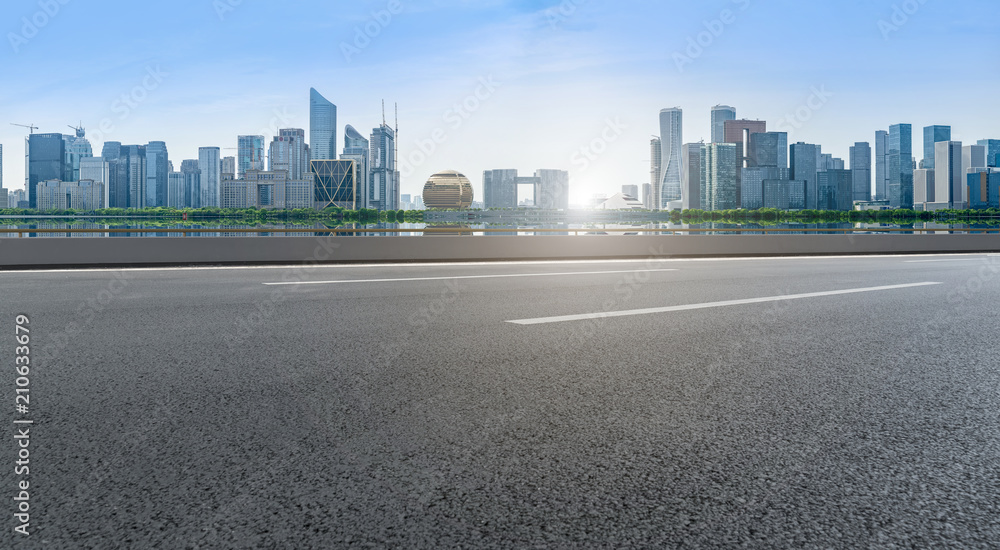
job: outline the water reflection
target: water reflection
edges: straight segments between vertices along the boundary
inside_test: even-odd
[[[737,224],[717,222],[696,224],[616,221],[608,223],[560,223],[540,221],[536,223],[461,223],[407,224],[389,223],[367,224],[333,224],[328,222],[239,224],[227,223],[129,220],[126,224],[122,220],[0,219],[0,238],[17,238],[20,234],[3,230],[22,230],[21,236],[33,238],[114,238],[147,237],[193,238],[202,237],[294,237],[325,236],[331,234],[346,236],[424,236],[424,229],[433,229],[426,234],[460,236],[482,235],[497,236],[617,235],[622,236],[663,233],[679,236],[740,234],[747,235],[782,234],[801,235],[819,232],[851,234],[881,233],[910,234],[914,233],[945,234],[1000,232],[1000,227],[983,224],[946,224],[923,222],[908,225],[844,223],[802,224]]]

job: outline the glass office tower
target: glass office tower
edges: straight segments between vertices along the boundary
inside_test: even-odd
[[[265,139],[264,135],[238,135],[237,162],[237,176],[241,178],[247,171],[252,170],[263,171],[265,167],[264,157]]]
[[[913,171],[912,140],[912,124],[898,124],[890,127],[888,142],[888,190],[890,205],[894,208],[913,209]]]
[[[711,136],[712,143],[720,143],[725,142],[725,120],[736,120],[736,111],[733,107],[722,105],[717,105],[711,109],[711,123],[712,127]]]
[[[326,99],[316,89],[310,88],[310,156],[308,160],[337,160],[337,110],[336,105]]]
[[[683,114],[680,108],[661,109],[660,116],[660,121],[662,161],[662,177],[660,181],[660,192],[657,209],[668,208],[668,203],[681,200],[682,196],[681,168],[682,158],[682,120]]]
[[[29,145],[28,164],[28,185],[29,207],[33,209],[37,207],[36,184],[51,180],[62,180],[65,175],[65,142],[62,134],[30,134],[28,141]]]
[[[923,169],[935,169],[935,159],[936,153],[935,144],[939,142],[944,142],[951,141],[952,132],[950,126],[938,125],[924,127],[923,148],[924,146]]]
[[[357,186],[356,201],[358,208],[370,208],[367,197],[370,175],[370,150],[369,141],[365,138],[351,125],[347,125],[345,129],[345,144],[341,159],[355,161],[357,165]]]

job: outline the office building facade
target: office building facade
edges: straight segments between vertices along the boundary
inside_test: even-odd
[[[967,174],[966,179],[967,194],[969,198],[969,208],[974,209],[1000,209],[1000,171],[992,170],[986,170],[982,172]]]
[[[347,125],[345,129],[345,138],[344,149],[340,159],[347,160],[355,160],[357,182],[355,199],[358,208],[370,208],[367,193],[370,177],[370,148],[369,141],[351,125]]]
[[[914,171],[914,210],[933,210],[936,196],[935,179],[935,174],[936,170],[928,169],[918,169]]]
[[[850,170],[840,169],[829,169],[818,173],[818,210],[849,211],[853,209],[853,177]]]
[[[269,149],[270,172],[285,171],[291,180],[303,180],[309,173],[309,150],[305,141],[305,131],[301,129],[281,129],[278,136],[274,137]]]
[[[221,161],[221,152],[219,147],[200,147],[198,163],[199,163],[201,188],[200,195],[200,207],[204,208],[215,207],[219,207],[220,203]]]
[[[730,106],[722,105],[717,105],[711,109],[711,143],[720,143],[725,142],[725,122],[728,121],[736,120],[736,109]]]
[[[869,202],[872,198],[872,150],[869,142],[856,142],[850,149],[850,168],[853,179],[853,201]]]
[[[184,174],[180,172],[168,172],[167,197],[167,207],[179,209],[189,207],[185,202],[185,185]]]
[[[67,182],[57,179],[36,183],[36,192],[37,208],[41,211],[74,209],[72,210],[90,211],[104,208],[103,201],[104,195],[103,184],[90,181]]]
[[[310,155],[308,160],[337,160],[337,107],[320,94],[316,89],[310,88]]]
[[[31,134],[28,139],[28,190],[30,208],[37,208],[37,183],[53,180],[61,180],[65,175],[65,142],[62,134]]]
[[[80,181],[80,163],[83,158],[93,157],[93,152],[91,144],[86,138],[84,129],[78,128],[74,135],[64,135],[64,161],[62,181]]]
[[[890,206],[894,208],[911,209],[913,205],[913,181],[912,124],[898,124],[890,127],[888,141],[888,191]]]
[[[964,196],[966,180],[962,167],[963,159],[963,151],[962,142],[953,141],[935,143],[935,196],[933,201],[929,201],[937,204],[936,209],[945,208],[952,208],[959,209],[964,208]]]
[[[994,139],[985,139],[977,141],[977,145],[984,147],[986,150],[987,167],[1000,167],[1000,140]]]
[[[679,107],[660,110],[660,128],[662,176],[660,180],[660,187],[656,209],[668,208],[668,203],[681,200],[682,196],[681,188],[683,123],[683,112]]]
[[[201,171],[199,161],[195,159],[183,160],[181,166],[181,172],[183,176],[184,184],[184,198],[185,206],[189,208],[202,208],[201,193]]]
[[[728,143],[704,145],[701,150],[701,169],[702,203],[705,210],[718,210],[735,209],[740,207],[739,172],[740,172],[739,149],[736,144]]]
[[[952,131],[951,126],[941,125],[932,125],[924,128],[923,144],[924,150],[924,154],[921,168],[935,170],[936,143],[951,141]]]
[[[340,160],[311,160],[311,171],[315,184],[313,206],[318,210],[322,210],[328,207],[337,207],[354,210],[357,206],[358,165],[354,160],[342,159]]]
[[[702,208],[701,182],[701,153],[704,143],[690,143],[684,145],[682,151],[682,208],[686,210]]]
[[[236,176],[242,178],[247,171],[252,170],[263,171],[265,168],[265,137],[261,135],[238,135],[237,160],[237,169]]]
[[[643,200],[647,210],[656,210],[658,201],[653,198],[658,194],[663,173],[662,170],[662,140],[657,137],[653,137],[650,143],[650,189],[648,194]]]
[[[875,180],[874,185],[875,193],[874,200],[879,201],[888,200],[888,131],[876,131],[875,140]]]
[[[102,199],[103,208],[107,208],[111,204],[110,195],[111,165],[104,157],[87,157],[80,160],[80,181],[87,180],[102,184],[101,188],[104,195]]]
[[[817,165],[821,157],[819,145],[799,142],[790,146],[789,158],[790,162],[790,180],[803,181],[805,197],[804,204],[804,209],[817,209],[819,204],[818,173]]]
[[[166,206],[167,200],[167,189],[169,169],[169,163],[167,147],[163,141],[155,141],[146,144],[146,165],[145,206],[150,207]]]
[[[371,148],[371,178],[369,183],[368,196],[370,207],[381,211],[390,210],[398,210],[399,200],[399,173],[396,167],[395,130],[384,124],[373,129],[369,144]]]

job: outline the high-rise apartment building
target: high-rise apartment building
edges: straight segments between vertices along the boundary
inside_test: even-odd
[[[36,191],[37,209],[42,211],[71,209],[86,211],[96,210],[102,207],[104,192],[102,188],[103,184],[90,181],[66,182],[57,179],[36,183]]]
[[[167,202],[169,165],[168,153],[166,143],[159,140],[146,144],[146,184],[145,188],[146,194],[145,203],[147,207],[165,207]]]
[[[310,88],[310,153],[309,160],[337,160],[337,107],[325,98],[315,89]]]
[[[265,167],[264,157],[265,137],[261,135],[238,135],[237,160],[237,177],[242,177],[247,171],[252,170],[263,171]]]
[[[236,157],[229,156],[221,158],[221,163],[220,174],[229,174],[235,177],[237,172],[237,164]]]
[[[732,107],[723,105],[717,105],[711,109],[711,123],[712,127],[711,134],[711,143],[720,143],[725,142],[725,121],[736,120],[736,109]]]
[[[888,142],[888,190],[890,206],[896,208],[911,209],[913,205],[913,179],[912,128],[911,124],[899,124],[890,126]]]
[[[219,147],[201,147],[199,150],[199,157],[198,162],[201,173],[200,180],[201,186],[200,199],[202,208],[209,207],[219,207],[221,198],[221,190],[220,186],[221,180],[221,154]]]
[[[791,144],[789,157],[790,161],[790,179],[803,182],[805,196],[804,209],[817,209],[819,204],[818,171],[818,162],[821,157],[818,145],[800,142],[792,145]]]
[[[932,125],[924,128],[923,145],[924,149],[923,164],[923,169],[935,169],[936,143],[951,141],[952,133],[951,126],[943,125]]]
[[[382,124],[381,126],[374,128],[370,139],[371,155],[371,179],[369,183],[368,198],[371,207],[378,210],[398,210],[399,198],[399,173],[396,168],[395,131],[386,124]]]
[[[37,199],[36,195],[38,183],[53,180],[61,180],[65,175],[65,142],[62,134],[31,134],[28,139],[28,180],[29,208],[37,208]]]
[[[287,172],[289,179],[297,181],[304,179],[310,173],[309,162],[309,151],[305,142],[305,131],[301,129],[281,129],[278,136],[274,137],[269,149],[270,167],[271,172],[282,170]]]
[[[934,171],[935,191],[934,201],[929,201],[936,203],[935,209],[946,208],[953,208],[960,209],[964,207],[964,187],[966,178],[962,169],[963,155],[962,142],[953,141],[935,143],[935,167]]]
[[[686,210],[702,208],[701,182],[701,153],[704,143],[690,143],[684,145],[682,149],[682,209]]]
[[[726,143],[706,144],[701,148],[701,171],[702,201],[705,210],[718,210],[735,209],[740,207],[739,173],[740,171],[739,152],[736,144]]]
[[[867,202],[871,201],[872,195],[872,177],[871,173],[872,161],[872,151],[869,142],[857,142],[850,149],[850,169],[853,179],[853,201],[860,201]]]
[[[875,142],[875,193],[874,200],[879,201],[888,200],[888,131],[876,131]]]
[[[370,173],[370,150],[369,141],[352,126],[348,124],[345,129],[345,138],[344,149],[340,159],[349,160],[354,160],[357,166],[357,190],[356,199],[358,208],[369,208],[367,193],[369,187]]]
[[[657,209],[664,209],[669,208],[669,203],[682,200],[681,179],[683,116],[681,108],[661,109],[660,116],[660,122],[662,161],[662,175],[659,192]]]

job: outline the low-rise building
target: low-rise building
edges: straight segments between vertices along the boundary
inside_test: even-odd
[[[37,209],[41,211],[74,209],[75,210],[95,210],[104,208],[104,188],[103,183],[86,180],[75,182],[64,182],[57,179],[36,183],[36,191]]]

